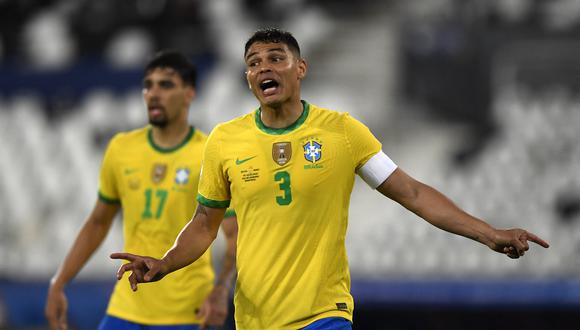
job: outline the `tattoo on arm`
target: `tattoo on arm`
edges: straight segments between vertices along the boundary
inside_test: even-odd
[[[198,204],[194,217],[194,218],[198,215],[208,216],[207,209],[206,207],[200,204]]]

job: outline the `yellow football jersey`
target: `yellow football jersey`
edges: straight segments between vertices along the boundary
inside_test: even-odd
[[[123,216],[124,251],[159,258],[171,247],[180,231],[191,218],[197,206],[196,198],[202,154],[207,135],[192,128],[189,134],[181,144],[171,149],[164,149],[154,144],[151,127],[145,127],[131,132],[117,134],[111,141],[106,151],[101,169],[99,193],[101,200],[111,203],[121,203]],[[133,292],[126,278],[117,282],[107,310],[107,314],[138,323],[154,325],[200,323],[194,314],[213,287],[214,274],[211,265],[209,250],[198,261],[170,275],[158,282],[139,285],[138,291]]]
[[[292,126],[282,129],[266,128],[260,118],[260,109],[216,127],[210,135],[206,147],[198,197],[198,202],[211,207],[227,207],[231,203],[236,212],[239,225],[237,259],[238,276],[234,298],[237,329],[298,329],[324,317],[343,317],[352,321],[353,301],[350,291],[350,279],[345,244],[349,203],[356,170],[381,149],[381,144],[364,125],[347,114],[316,107],[303,101],[304,109],[300,118]]]

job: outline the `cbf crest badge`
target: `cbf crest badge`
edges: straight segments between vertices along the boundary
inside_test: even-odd
[[[278,143],[274,143],[272,146],[272,156],[274,161],[279,165],[284,165],[290,161],[292,154],[291,142],[279,142]]]
[[[189,179],[190,171],[188,168],[178,168],[176,171],[175,180],[174,180],[176,184],[184,185],[188,183]]]
[[[312,163],[316,163],[317,162],[321,159],[322,155],[322,144],[318,141],[314,139],[310,139],[303,145],[304,155],[304,156],[306,160]]]
[[[157,163],[153,165],[151,177],[153,183],[157,184],[161,182],[165,178],[167,170],[167,164]]]

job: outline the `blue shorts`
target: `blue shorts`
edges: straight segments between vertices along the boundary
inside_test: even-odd
[[[318,320],[302,329],[303,330],[352,330],[352,323],[348,320],[344,318],[340,317],[328,317],[330,318],[325,318]]]
[[[98,330],[198,330],[198,324],[169,325],[144,325],[115,317],[108,315],[106,315],[102,320],[99,325]],[[205,329],[211,330],[211,328],[207,328]]]

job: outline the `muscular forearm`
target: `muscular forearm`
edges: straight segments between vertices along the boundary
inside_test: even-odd
[[[414,200],[404,206],[433,225],[446,231],[472,239],[486,245],[490,243],[494,234],[494,228],[485,222],[472,216],[461,209],[445,196],[430,186],[418,182],[417,192]]]
[[[82,227],[69,252],[61,266],[57,272],[51,280],[51,286],[60,287],[64,287],[80,270],[86,263],[87,261],[104,240],[110,228],[110,223],[102,223],[89,220]]]
[[[182,268],[192,263],[201,257],[205,252],[213,241],[215,237],[213,237],[207,233],[192,230],[189,224],[181,233],[178,237],[173,247],[166,253],[162,259],[167,267],[167,273],[172,272]]]
[[[549,247],[548,243],[533,234],[518,228],[506,230],[495,229],[484,221],[472,216],[461,209],[445,196],[433,188],[422,183],[412,178],[398,167],[377,189],[381,193],[387,197],[399,203],[406,208],[440,229],[470,238],[483,244],[495,251],[506,254],[512,258],[517,258],[523,255],[528,248],[527,241],[532,241],[544,247]]]
[[[392,199],[438,228],[445,230],[449,232],[467,237],[489,246],[494,237],[496,230],[485,222],[470,215],[458,207],[450,200],[437,190],[414,179],[409,176],[398,167],[377,189],[382,194]]]
[[[172,248],[166,253],[162,259],[166,268],[163,272],[166,274],[182,268],[192,263],[202,256],[216,238],[219,225],[215,226],[210,220],[208,215],[204,212],[204,208],[198,208],[194,218],[186,225],[178,236]]]

